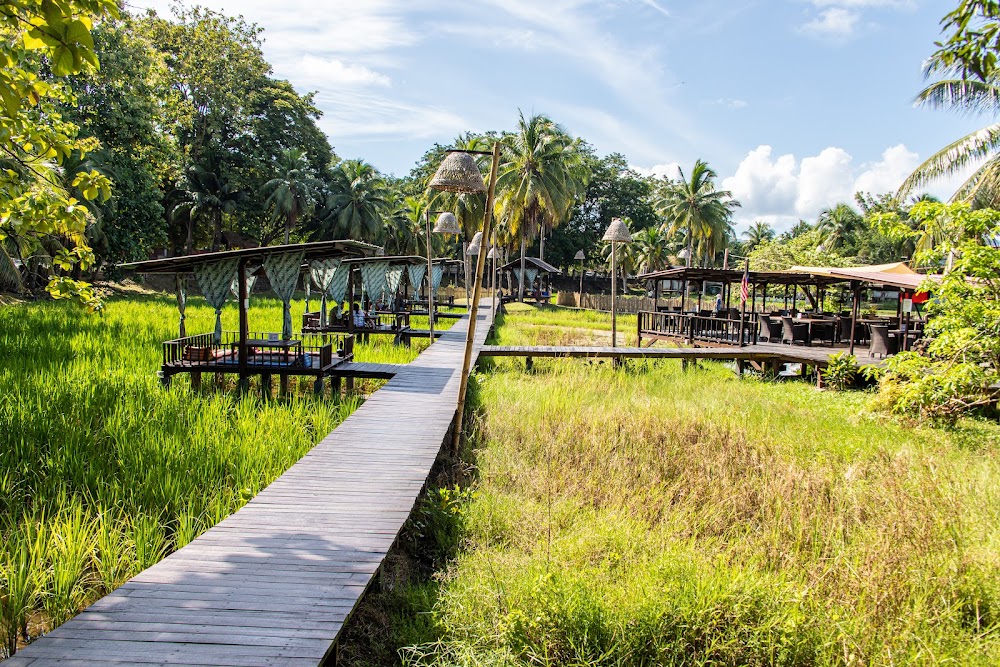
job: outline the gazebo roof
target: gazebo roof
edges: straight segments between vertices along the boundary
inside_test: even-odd
[[[532,257],[524,257],[526,265],[530,265],[541,272],[546,273],[561,275],[562,271],[556,267],[538,258]],[[520,269],[521,258],[518,258],[499,268],[504,271]]]
[[[940,280],[941,276],[921,274],[915,272],[903,263],[891,263],[893,264],[874,265],[855,267],[819,267],[797,266],[790,268],[790,272],[830,278],[841,282],[854,281],[876,285],[888,286],[908,290],[917,290],[927,279]]]
[[[737,283],[741,281],[743,276],[743,270],[735,269],[704,268],[694,267],[677,267],[648,273],[637,276],[637,280],[647,281],[662,280],[684,281],[701,281],[727,283]],[[826,285],[842,281],[839,278],[787,271],[749,271],[750,283],[763,284],[806,285]]]
[[[378,246],[352,240],[336,240],[331,241],[273,246],[194,254],[168,258],[120,264],[120,268],[147,274],[167,274],[190,273],[196,266],[228,259],[245,259],[258,264],[269,256],[302,250],[305,261],[338,257],[355,258],[373,257],[382,249]]]

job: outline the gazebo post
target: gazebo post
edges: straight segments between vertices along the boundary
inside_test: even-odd
[[[768,283],[765,282],[763,285],[762,304],[762,313],[767,312],[767,299]]]
[[[246,277],[246,259],[240,259],[238,263],[237,275],[239,299],[239,342],[238,347],[239,361],[239,386],[240,392],[245,392],[248,388],[248,351],[247,347],[248,329],[248,315],[247,311],[248,299]]]
[[[798,284],[791,285],[793,289],[792,296],[792,308],[793,314],[797,309],[797,298]]]
[[[852,315],[850,343],[849,350],[849,354],[853,356],[855,345],[857,318],[859,306],[859,291],[858,287],[859,283],[856,281],[851,281],[852,299]]]
[[[349,334],[354,334],[355,327],[354,324],[354,266],[349,264],[348,273],[347,300],[348,313],[347,324]]]

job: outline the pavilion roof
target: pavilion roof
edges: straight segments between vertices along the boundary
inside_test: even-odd
[[[168,258],[120,264],[120,268],[148,274],[172,274],[192,272],[196,266],[228,259],[245,259],[257,264],[269,256],[302,250],[304,261],[341,257],[348,258],[358,258],[373,257],[382,249],[378,246],[352,240],[336,240],[307,243],[271,246],[214,252],[200,253]]]
[[[524,257],[526,265],[530,265],[535,268],[544,273],[560,275],[563,274],[561,270],[539,258],[531,257]],[[521,258],[517,258],[499,268],[502,271],[520,269]]]
[[[889,264],[854,267],[815,267],[801,266],[791,267],[790,272],[826,277],[840,281],[854,281],[876,285],[888,286],[908,290],[917,290],[927,279],[940,280],[941,276],[916,273],[902,262]]]
[[[701,281],[725,283],[737,283],[741,281],[744,273],[742,269],[731,269],[688,267],[677,267],[648,273],[637,276],[637,280],[647,281],[662,280],[685,281]],[[813,274],[787,271],[749,271],[750,283],[763,284],[808,285],[826,285],[842,281],[841,279]]]

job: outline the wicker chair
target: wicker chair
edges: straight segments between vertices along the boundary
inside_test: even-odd
[[[781,344],[787,343],[791,345],[798,344],[806,345],[808,342],[808,324],[803,323],[799,324],[795,323],[791,317],[782,317],[782,333]]]
[[[871,342],[869,352],[870,356],[881,355],[883,358],[889,355],[895,355],[898,351],[898,339],[888,333],[888,325],[874,325],[870,325],[871,335]]]
[[[849,343],[851,336],[851,325],[852,321],[849,315],[848,317],[841,317],[840,322],[840,342],[845,343]],[[855,331],[855,343],[867,343],[866,326],[862,324],[857,324]]]
[[[835,323],[832,321],[828,323],[814,323],[812,326],[811,338],[810,343],[820,341],[828,343],[831,347],[834,346],[836,334]]]
[[[780,343],[782,340],[782,332],[783,330],[782,323],[775,321],[769,317],[762,317],[761,321],[764,325],[761,330],[761,338],[767,342],[774,343]]]

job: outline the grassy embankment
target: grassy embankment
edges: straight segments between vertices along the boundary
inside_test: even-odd
[[[477,476],[468,493],[433,494],[418,525],[434,525],[427,517],[452,517],[453,531],[435,531],[458,552],[434,580],[402,589],[390,614],[405,663],[433,665],[853,665],[1000,664],[1000,432],[995,424],[967,422],[953,432],[906,426],[869,413],[866,394],[822,392],[805,383],[740,380],[725,365],[708,364],[684,374],[678,362],[632,364],[618,372],[605,363],[539,359],[530,375],[519,360],[502,360],[479,374],[475,462]],[[601,316],[554,309],[514,311],[500,328],[500,343],[584,343]],[[547,327],[566,325],[566,340]]]
[[[161,362],[161,341],[177,336],[177,312],[173,298],[140,294],[111,300],[102,314],[88,315],[66,302],[0,306],[0,515],[0,657],[12,649],[19,634],[34,634],[52,627],[232,513],[298,459],[356,408],[361,398],[316,400],[311,397],[311,381],[303,381],[287,399],[262,402],[257,391],[240,400],[229,386],[218,393],[208,381],[200,393],[190,392],[188,380],[178,379],[169,391],[162,388],[155,375]],[[357,360],[406,363],[427,346],[427,340],[414,340],[412,349],[391,346],[391,336],[373,336],[371,343],[357,346]],[[281,331],[281,305],[274,299],[254,298],[249,319],[254,330]],[[200,299],[192,299],[187,310],[187,329],[192,333],[212,331],[215,312]],[[224,328],[236,329],[238,314],[232,303],[224,310]],[[300,321],[304,303],[293,302],[293,321]],[[368,380],[358,388],[368,392],[379,384]]]

